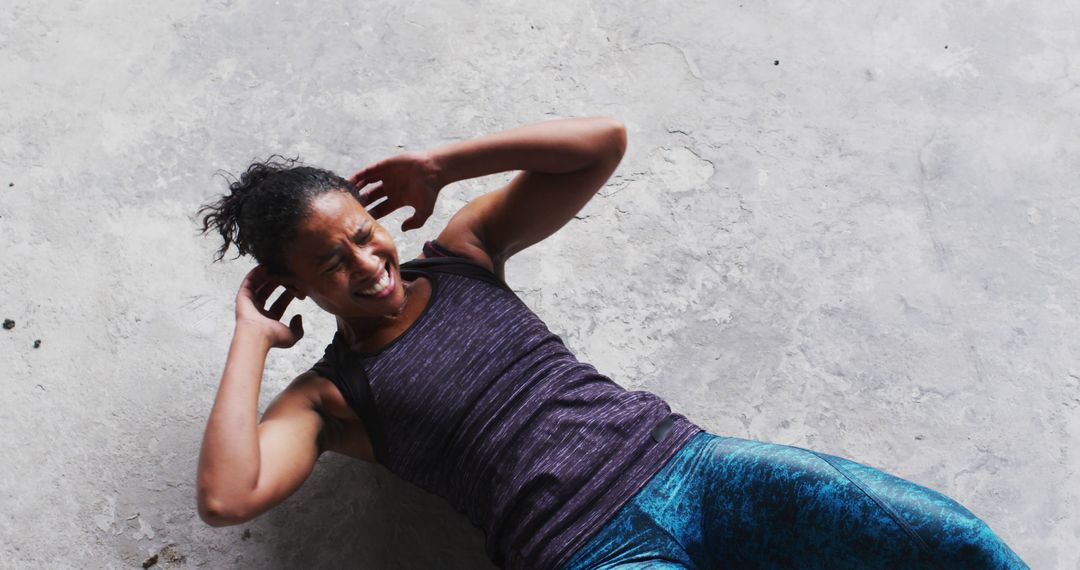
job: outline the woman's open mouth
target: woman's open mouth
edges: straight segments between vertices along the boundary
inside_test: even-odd
[[[372,287],[354,293],[355,297],[376,298],[380,298],[388,296],[394,289],[395,281],[390,270],[389,259],[384,266],[382,273],[377,282]]]

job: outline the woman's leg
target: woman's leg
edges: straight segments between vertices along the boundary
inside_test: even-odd
[[[981,520],[955,501],[935,491],[850,460],[797,447],[726,437],[703,432],[696,435],[564,566],[564,570],[597,570],[660,567],[712,569],[728,568],[813,569],[933,568],[1022,569],[1028,567]]]
[[[645,508],[642,499],[651,495],[647,486],[625,505],[582,547],[563,565],[561,570],[643,570],[651,568],[664,569],[684,569],[693,567],[689,556],[676,538],[671,535],[663,520],[658,520]]]
[[[562,566],[561,570],[631,570],[696,568],[682,545],[686,538],[672,531],[701,528],[691,522],[700,519],[701,493],[703,477],[687,477],[688,472],[698,472],[704,464],[699,446],[690,443],[707,439],[706,432],[700,432],[678,452],[605,525]]]
[[[957,502],[937,492],[854,461],[801,448],[708,434],[707,441],[698,441],[698,453],[708,466],[703,472],[709,481],[704,486],[700,539],[684,545],[699,567],[808,568],[1027,568],[1017,555],[982,521]]]

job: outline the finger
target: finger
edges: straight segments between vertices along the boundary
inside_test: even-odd
[[[375,163],[365,167],[358,171],[348,180],[355,185],[365,180],[369,182],[375,181],[381,179],[377,169],[380,163]]]
[[[399,204],[395,204],[392,200],[388,199],[371,208],[368,211],[374,219],[382,218],[402,206]]]
[[[267,300],[278,286],[276,282],[267,281],[260,285],[258,289],[255,292],[253,298],[259,308],[263,308],[265,305]]]
[[[358,192],[358,195],[362,204],[366,206],[374,202],[383,197],[387,196],[386,188],[386,184],[379,184],[378,186],[374,186],[363,189]]]
[[[243,280],[241,284],[238,292],[237,297],[253,298],[254,294],[252,287],[250,276],[246,276]]]
[[[422,210],[416,210],[412,216],[407,220],[405,222],[402,227],[403,231],[413,230],[423,226],[429,218],[433,212],[433,208],[429,208]]]
[[[368,165],[355,172],[349,179],[351,183],[355,184],[366,177],[370,173],[372,169],[372,165]]]
[[[243,297],[249,299],[253,302],[257,302],[260,292],[266,285],[265,275],[264,277],[265,270],[257,267],[248,273],[242,282],[238,297]]]
[[[262,265],[257,265],[247,272],[241,283],[241,289],[253,289],[257,287],[258,277],[266,271]]]
[[[374,171],[365,169],[358,172],[349,178],[348,180],[352,185],[369,184],[381,180],[381,177]]]
[[[421,219],[418,215],[414,215],[404,222],[402,226],[402,231],[410,231],[422,227],[426,221],[426,219]]]
[[[303,337],[304,334],[302,318],[302,315],[296,314],[290,321],[289,328],[292,332],[295,338],[298,340]]]
[[[416,213],[408,219],[406,223],[409,225],[408,229],[411,230],[419,228],[423,226],[426,222],[429,217],[429,215],[421,213]]]
[[[294,296],[292,292],[286,289],[271,306],[269,310],[269,315],[276,320],[281,318],[288,304],[293,300]]]

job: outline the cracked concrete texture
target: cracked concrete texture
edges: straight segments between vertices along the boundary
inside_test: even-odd
[[[208,528],[195,515],[194,474],[201,434],[227,351],[235,290],[251,261],[209,264],[215,241],[195,235],[194,210],[224,188],[215,170],[235,171],[275,151],[346,173],[399,150],[432,146],[546,118],[600,114],[620,117],[630,129],[630,151],[608,185],[565,229],[510,261],[506,279],[580,357],[628,388],[650,390],[714,433],[802,446],[855,459],[947,493],[988,522],[1034,568],[1080,568],[1076,443],[1080,437],[1078,171],[1080,91],[1080,14],[1069,4],[963,1],[827,5],[806,2],[501,3],[443,1],[307,4],[227,1],[65,4],[13,1],[0,24],[0,245],[0,311],[17,325],[0,333],[6,397],[0,407],[0,560],[14,567],[136,567],[157,553],[160,566],[430,568],[485,568],[481,533],[439,499],[403,483],[383,469],[326,454],[298,495],[248,525]],[[318,358],[333,332],[333,321],[304,301],[307,337],[291,350],[271,353],[264,378],[261,406]],[[451,185],[425,228],[401,236],[402,210],[385,219],[407,260],[468,200],[510,178],[505,174]]]

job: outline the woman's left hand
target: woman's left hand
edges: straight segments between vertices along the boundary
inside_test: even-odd
[[[439,192],[444,185],[441,180],[440,171],[431,153],[423,152],[406,152],[369,165],[356,173],[348,180],[360,190],[361,203],[365,206],[383,197],[387,199],[368,211],[374,218],[378,219],[404,206],[414,207],[414,214],[404,221],[401,227],[403,232],[421,227],[432,213]],[[380,186],[365,188],[365,186],[381,181]]]
[[[268,309],[264,306],[274,291],[281,285],[270,275],[266,266],[259,264],[245,276],[236,297],[235,319],[237,327],[249,327],[261,336],[268,340],[272,347],[285,349],[290,348],[304,336],[302,316],[296,313],[287,326],[280,321],[289,303],[295,298],[293,292],[286,289]]]

